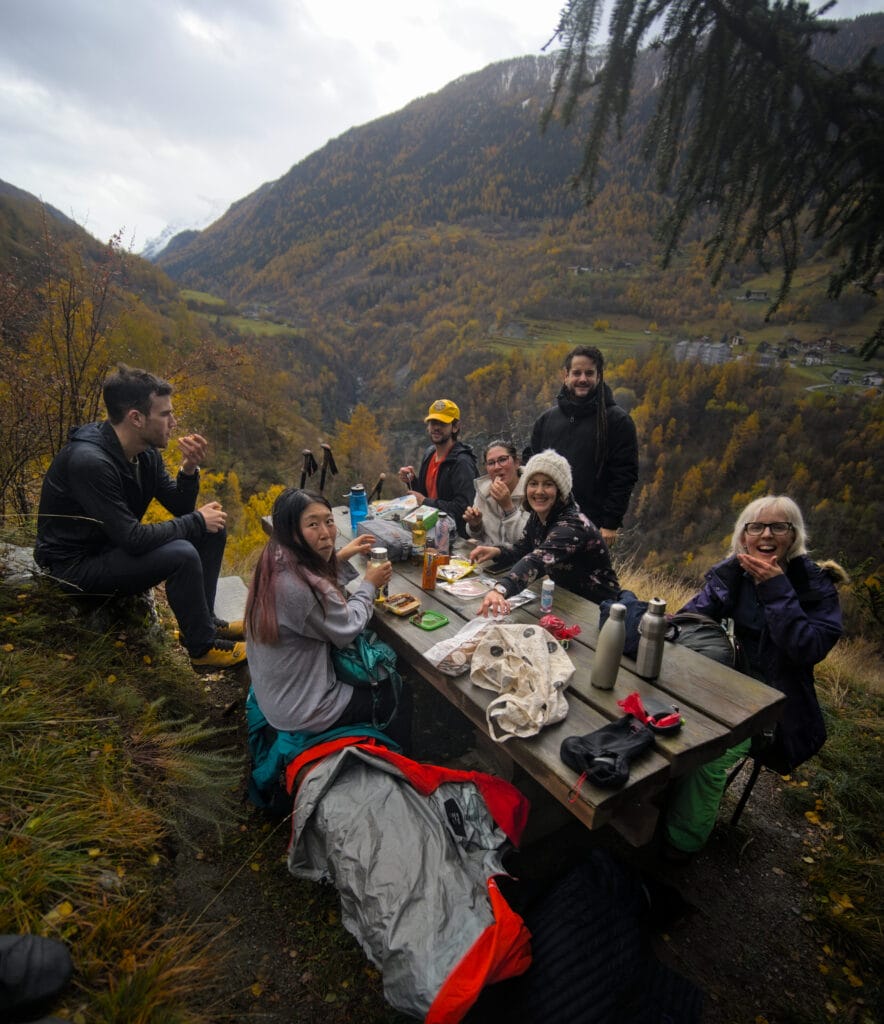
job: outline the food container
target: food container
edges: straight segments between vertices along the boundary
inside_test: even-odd
[[[389,595],[386,599],[385,604],[385,609],[392,614],[399,616],[405,616],[416,612],[420,607],[420,600],[415,596],[406,592]]]
[[[431,610],[427,610],[413,615],[409,618],[409,622],[418,627],[427,631],[434,630],[448,624],[449,620],[444,614]]]

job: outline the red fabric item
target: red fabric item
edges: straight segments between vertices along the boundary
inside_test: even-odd
[[[426,471],[425,478],[425,484],[427,492],[426,496],[434,500],[438,499],[437,485],[437,481],[439,469],[442,460],[437,461],[434,453],[429,460]]]
[[[521,917],[510,908],[493,877],[488,880],[488,893],[495,921],[485,929],[439,990],[425,1018],[425,1024],[457,1024],[475,1002],[484,986],[524,973],[531,964],[530,934]]]
[[[572,626],[566,626],[563,620],[550,614],[542,617],[539,621],[540,626],[546,629],[560,641],[566,641],[580,634],[581,630],[580,626],[576,624]]]
[[[617,701],[618,705],[625,713],[632,715],[644,724],[648,724],[649,716],[645,709],[640,696],[638,692],[633,692],[625,698]]]
[[[671,713],[663,714],[658,713],[656,717],[648,713],[645,708],[638,692],[633,692],[625,698],[618,701],[618,706],[644,724],[657,731],[674,731],[681,721],[681,714],[674,706]]]

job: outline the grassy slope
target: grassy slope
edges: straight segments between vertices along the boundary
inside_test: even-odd
[[[0,854],[0,930],[31,930],[69,941],[76,963],[75,983],[64,1001],[63,1015],[78,1021],[231,1021],[297,998],[305,1021],[398,1020],[383,1002],[378,977],[339,925],[335,893],[288,879],[277,855],[284,842],[264,816],[235,809],[243,772],[242,737],[195,727],[223,686],[209,678],[200,684],[164,633],[135,618],[97,627],[51,589],[0,583],[0,732],[4,740],[0,764],[3,829]],[[869,1021],[881,967],[880,921],[881,865],[874,852],[882,810],[881,717],[884,676],[874,652],[859,642],[840,645],[818,672],[832,735],[821,755],[789,786],[794,813],[819,826],[819,843],[792,869],[806,876],[812,893],[805,912],[829,935],[818,969],[827,971],[832,1007]],[[212,860],[225,882],[215,884],[222,902],[245,872],[250,882],[248,905],[224,937],[206,907],[188,901],[189,883],[175,878]],[[684,584],[623,570],[624,583],[641,592],[661,593],[674,607],[688,595]],[[241,978],[238,1003],[216,1002],[223,975],[229,994],[231,978]],[[292,973],[257,961],[263,943]],[[200,839],[176,857],[176,849],[197,833]],[[201,819],[218,823],[218,829],[194,826]]]

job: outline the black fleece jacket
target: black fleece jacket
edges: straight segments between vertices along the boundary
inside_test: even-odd
[[[113,548],[120,548],[134,555],[144,554],[174,539],[198,540],[206,531],[202,515],[194,510],[199,489],[199,472],[190,476],[180,473],[174,481],[164,467],[160,451],[151,448],[139,454],[134,463],[128,461],[110,422],[104,421],[73,429],[68,442],[55,458],[44,478],[40,500],[35,561],[44,568],[60,565]],[[154,497],[176,518],[161,523],[142,524],[140,520]]]
[[[459,536],[466,537],[466,528],[463,518],[463,512],[472,503],[475,493],[475,480],[478,474],[476,459],[472,447],[457,440],[445,459],[439,466],[437,478],[437,497],[436,499],[425,498],[425,505],[438,508],[453,517]],[[415,485],[416,490],[426,495],[426,475],[430,459],[435,451],[435,446],[431,445],[425,451]]]
[[[557,397],[557,404],[543,413],[535,422],[531,437],[531,452],[536,453],[552,448],[567,459],[572,470],[574,496],[581,510],[597,527],[614,530],[621,526],[633,488],[638,478],[638,454],[636,428],[629,414],[616,403],[608,384],[603,384],[603,392],[607,422],[607,451],[601,475],[597,475],[596,445],[598,388],[587,400],[577,402],[563,386]]]

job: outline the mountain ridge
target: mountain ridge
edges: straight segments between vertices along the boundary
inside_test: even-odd
[[[549,98],[556,54],[524,56],[490,64],[406,105],[400,110],[344,132],[270,182],[234,203],[221,219],[158,256],[156,264],[185,286],[216,292],[231,301],[268,303],[283,315],[298,317],[308,310],[355,321],[381,297],[377,287],[364,287],[365,277],[380,285],[377,263],[394,237],[401,248],[410,233],[433,228],[474,230],[478,247],[489,247],[496,234],[532,236],[537,244],[546,233],[578,256],[587,245],[601,265],[601,236],[621,262],[652,261],[659,253],[654,231],[669,198],[658,193],[651,168],[643,159],[642,136],[652,109],[662,55],[647,50],[639,63],[635,85],[636,99],[618,138],[610,141],[592,209],[569,184],[580,163],[590,105],[585,104],[572,128],[565,130],[555,119],[541,135],[540,116]],[[884,13],[836,23],[839,32],[821,37],[818,48],[832,66],[842,65],[884,39]],[[328,282],[337,280],[345,263],[362,279],[355,304]],[[540,260],[535,274],[545,273]]]

